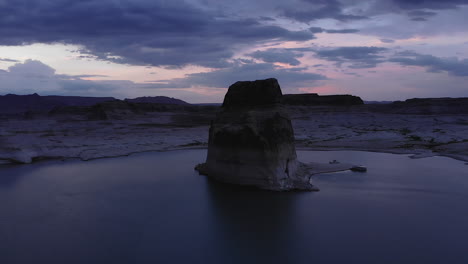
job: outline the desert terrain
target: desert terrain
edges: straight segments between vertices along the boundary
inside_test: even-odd
[[[206,148],[210,121],[219,110],[219,106],[161,104],[149,103],[137,103],[117,100],[98,104],[91,106],[69,106],[57,107],[49,111],[29,111],[22,113],[0,115],[0,163],[27,163],[47,159],[77,159],[86,160],[129,155],[133,153],[152,151],[164,151],[188,148]],[[294,131],[297,149],[307,150],[359,150],[396,153],[414,154],[414,158],[440,155],[468,161],[468,117],[466,99],[419,99],[389,104],[327,105],[310,106],[289,104],[284,106],[291,117]]]

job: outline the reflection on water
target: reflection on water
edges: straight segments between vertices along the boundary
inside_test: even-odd
[[[247,259],[253,263],[287,263],[290,258],[288,250],[284,250],[293,242],[295,206],[295,201],[299,194],[295,193],[276,193],[268,191],[260,191],[250,188],[241,188],[208,180],[208,190],[210,195],[211,211],[213,219],[213,233],[215,237],[217,253],[225,257],[224,263],[241,263]]]
[[[404,155],[344,151],[336,152],[298,152],[300,160],[326,162],[336,159],[343,162],[364,164],[369,169],[367,173],[344,172],[314,176],[313,180],[322,192],[280,193],[236,187],[211,181],[195,172],[192,167],[206,158],[203,149],[162,153],[139,154],[130,157],[90,161],[48,162],[16,167],[2,167],[0,173],[0,263],[433,263],[467,263],[465,236],[468,232],[468,216],[466,204],[468,193],[468,174],[463,162],[441,157],[413,160]]]

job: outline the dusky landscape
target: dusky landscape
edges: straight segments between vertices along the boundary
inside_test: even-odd
[[[461,0],[439,1],[408,1],[296,0],[287,4],[279,1],[131,1],[7,0],[0,3],[0,171],[0,263],[406,263],[467,263],[468,137],[468,2]]]

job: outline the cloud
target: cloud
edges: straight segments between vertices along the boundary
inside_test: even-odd
[[[27,60],[23,63],[18,63],[8,68],[10,74],[19,76],[23,76],[29,78],[36,78],[43,79],[53,77],[55,74],[55,69],[51,68],[50,66],[46,65],[39,61],[35,60]]]
[[[395,57],[389,59],[390,62],[394,62],[404,66],[417,66],[426,68],[428,72],[446,72],[454,76],[468,76],[468,59],[448,58],[441,58],[430,55],[421,54],[410,51],[398,52]]]
[[[5,58],[0,58],[0,62],[20,62],[17,60]]]
[[[27,60],[23,63],[18,63],[9,67],[7,71],[3,71],[0,75],[0,93],[4,93],[25,94],[30,93],[53,94],[84,95],[96,96],[105,94],[108,95],[124,83],[120,81],[118,86],[117,82],[107,81],[91,81],[80,79],[83,77],[90,77],[90,75],[70,75],[56,74],[55,69],[37,60]]]
[[[408,15],[412,17],[428,17],[435,16],[437,14],[436,12],[420,10],[416,10],[408,12]]]
[[[411,18],[412,21],[422,22],[427,21],[427,19],[422,17],[414,17],[416,18]]]
[[[383,43],[394,43],[395,41],[396,40],[388,39],[381,39],[379,40]]]
[[[186,100],[191,101],[195,100],[200,102],[219,99],[221,93],[211,88],[226,88],[233,83],[240,80],[251,80],[271,78],[277,78],[286,90],[298,87],[313,87],[319,81],[328,79],[325,75],[308,72],[302,67],[282,68],[270,63],[257,63],[247,60],[235,60],[231,67],[207,72],[189,74],[184,78],[180,78],[144,83],[137,83],[126,80],[109,80],[103,81],[85,80],[80,78],[95,77],[97,75],[73,75],[57,74],[53,68],[37,60],[27,60],[23,63],[18,63],[10,67],[5,71],[0,69],[0,94],[27,94],[36,93],[44,95],[112,96],[120,98],[150,95],[155,94],[153,90],[157,90],[156,94],[171,96],[183,95]],[[204,98],[199,96],[207,91],[214,96]]]
[[[419,10],[428,9],[433,10],[454,9],[459,7],[459,6],[468,4],[467,0],[442,0],[444,1],[438,0],[391,0],[395,5],[403,9],[408,10]]]
[[[287,49],[277,49],[273,48],[265,51],[256,51],[247,55],[253,58],[261,60],[268,63],[275,63],[275,62],[288,64],[292,66],[298,66],[300,63],[300,61],[296,59],[299,58],[303,56],[303,54],[302,53],[294,52],[293,50]]]
[[[319,27],[310,27],[309,30],[310,32],[315,33],[323,33],[325,30],[323,28]]]
[[[230,66],[228,61],[239,47],[272,41],[302,41],[314,39],[313,34],[309,31],[291,31],[279,26],[262,24],[262,19],[241,18],[231,16],[206,8],[202,8],[188,1],[165,1],[161,0],[149,1],[135,1],[93,0],[84,1],[64,0],[45,1],[27,0],[3,0],[0,10],[0,45],[21,45],[35,43],[60,43],[82,45],[82,56],[91,55],[98,59],[127,64],[180,67],[191,64],[218,68]]]
[[[359,29],[326,29],[319,27],[310,27],[309,30],[310,32],[315,33],[324,33],[337,34],[341,34],[356,33],[360,31]]]
[[[407,10],[399,10],[398,7],[394,13],[389,13],[392,7],[387,7],[385,10],[386,14],[380,16],[374,19],[375,23],[369,23],[362,27],[360,33],[362,35],[369,35],[387,39],[409,39],[417,37],[430,38],[437,38],[446,35],[458,35],[461,37],[466,34],[466,14],[468,11],[468,6],[461,6],[460,8],[447,10],[438,10],[436,16],[424,17],[407,17]],[[382,21],[384,23],[379,23],[378,21]],[[416,21],[410,20],[415,19]]]
[[[225,88],[237,81],[264,79],[273,77],[278,79],[282,86],[287,88],[304,87],[309,87],[314,86],[317,81],[322,80],[328,80],[326,76],[320,74],[305,72],[306,68],[282,68],[270,63],[247,63],[239,61],[236,61],[232,67],[208,72],[196,73],[187,75],[185,78],[178,78],[162,81],[158,81],[147,86],[147,88],[187,88],[200,86],[201,87],[206,87]]]
[[[349,63],[349,68],[372,68],[376,67],[380,63],[385,62],[385,58],[381,54],[389,49],[385,48],[379,47],[373,47],[359,46],[357,47],[343,47],[328,49],[324,49],[316,51],[316,57],[326,60],[336,62],[337,66],[341,67],[345,63]]]
[[[108,75],[104,75],[90,74],[84,74],[80,75],[70,75],[71,77],[76,78],[86,78],[101,77],[109,77]]]
[[[343,34],[356,33],[360,31],[361,30],[355,29],[345,29],[333,30],[329,29],[331,30],[325,30],[326,33],[337,34]]]
[[[299,7],[294,4],[294,8],[289,7],[283,8],[281,15],[287,18],[301,22],[308,23],[315,20],[324,19],[328,18],[343,21],[361,20],[367,18],[366,16],[351,14],[343,12],[344,7],[342,3],[336,0],[303,0],[303,7]]]
[[[398,13],[405,14],[411,17],[422,17],[426,18],[431,17],[437,15],[441,11],[458,9],[463,6],[468,4],[467,0],[398,0],[381,0],[377,1],[367,1],[367,9],[362,13],[369,15],[389,14],[394,13]]]

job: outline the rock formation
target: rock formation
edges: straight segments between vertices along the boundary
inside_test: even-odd
[[[398,101],[394,102],[388,106],[393,113],[408,114],[424,114],[428,115],[441,114],[468,114],[468,98],[418,98],[408,99],[402,102]]]
[[[223,182],[241,185],[249,185],[270,190],[291,190],[295,189],[310,190],[315,189],[309,182],[309,177],[300,176],[301,165],[297,160],[294,142],[294,135],[290,119],[282,108],[280,102],[283,94],[276,79],[263,80],[238,82],[230,86],[223,103],[222,108],[211,125],[209,132],[208,152],[206,162],[195,167],[199,172],[212,178]]]
[[[131,99],[125,99],[125,101],[132,103],[151,103],[156,104],[154,103],[161,104],[167,104],[184,105],[188,105],[190,104],[182,100],[175,98],[163,96],[156,96],[152,97],[150,96],[146,96],[144,97],[139,97]]]
[[[29,111],[38,112],[42,111],[47,112],[51,110],[56,107],[75,106],[91,106],[98,103],[115,100],[115,98],[111,97],[91,97],[69,96],[41,96],[35,93],[30,95],[20,95],[8,94],[0,97],[0,113],[23,113]]]
[[[282,103],[288,105],[295,105],[318,106],[343,106],[360,105],[364,104],[363,100],[360,97],[351,95],[332,95],[320,96],[315,93],[309,93],[307,94],[288,94],[284,95],[282,99]]]

